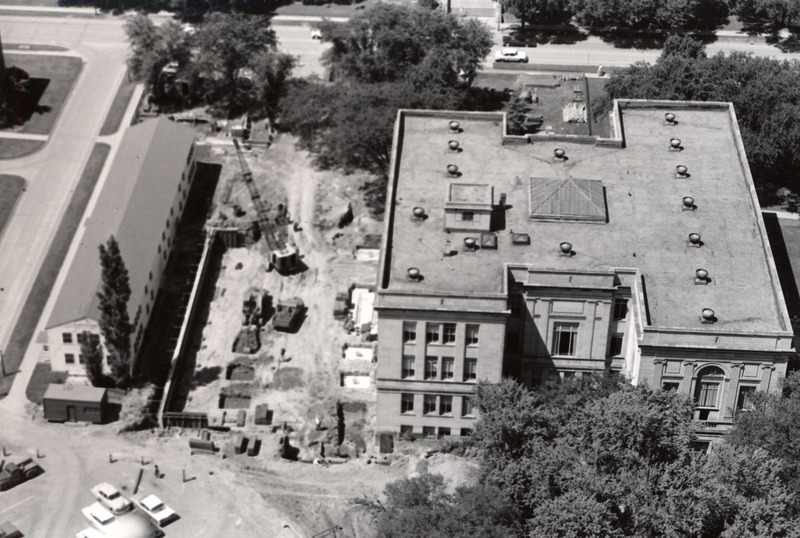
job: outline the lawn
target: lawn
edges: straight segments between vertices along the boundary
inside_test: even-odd
[[[52,372],[50,363],[40,362],[35,365],[32,375],[26,388],[26,396],[28,400],[37,404],[41,404],[45,393],[49,384],[64,384],[68,376],[67,372]]]
[[[107,144],[95,144],[84,170],[59,226],[12,333],[4,357],[6,371],[11,372],[17,371],[31,340],[35,329],[58,274],[101,172],[110,149]],[[0,380],[0,397],[7,395],[13,382],[14,374]]]
[[[587,112],[590,119],[590,124],[591,134],[601,137],[608,137],[611,135],[610,130],[610,121],[607,112],[595,120],[593,117],[594,112],[593,107],[595,100],[604,95],[606,85],[609,79],[605,78],[590,77],[586,79],[587,87],[587,101],[589,108]]]
[[[0,235],[1,235],[6,223],[12,212],[20,195],[24,188],[25,184],[25,179],[18,176],[0,174]]]
[[[106,117],[100,132],[101,136],[111,135],[117,132],[134,91],[136,84],[129,76],[125,76],[115,96],[110,109]]]
[[[40,149],[44,146],[45,142],[44,140],[34,140],[14,138],[0,138],[0,160],[18,158],[32,153]]]
[[[15,66],[27,72],[30,77],[30,87],[31,103],[25,115],[31,115],[17,132],[32,134],[48,135],[51,131],[56,120],[82,68],[82,59],[74,57],[61,57],[57,56],[16,54],[12,53],[5,53],[5,62],[7,67]]]

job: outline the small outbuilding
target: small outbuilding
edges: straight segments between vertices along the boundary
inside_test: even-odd
[[[102,424],[106,422],[109,416],[109,407],[107,389],[80,385],[50,384],[47,389],[43,398],[44,418],[49,421],[58,422],[88,422],[96,424]]]

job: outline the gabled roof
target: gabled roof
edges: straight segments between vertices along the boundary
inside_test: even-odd
[[[105,243],[111,235],[115,236],[119,244],[123,260],[128,270],[133,298],[138,297],[148,280],[151,267],[174,200],[195,134],[192,129],[172,122],[163,116],[129,128],[123,137],[91,216],[85,222],[86,228],[47,324],[48,329],[71,322],[87,319],[99,320],[97,292],[101,282],[101,276],[98,246]],[[130,320],[134,320],[135,312],[129,309]],[[136,306],[132,299],[130,307]]]
[[[595,180],[577,179],[573,178],[561,179],[548,179],[530,178],[530,218],[538,220],[566,220],[606,222],[606,210],[602,182]]]

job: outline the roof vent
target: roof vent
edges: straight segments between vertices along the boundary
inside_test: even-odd
[[[689,173],[688,172],[688,168],[684,165],[680,165],[676,166],[676,177],[679,178],[685,178],[690,177]]]
[[[687,197],[683,197],[681,209],[684,211],[692,211],[696,209],[696,207],[694,204],[695,199],[689,196],[685,196]]]
[[[459,142],[456,140],[449,140],[448,145],[449,149],[454,152],[459,151]]]
[[[710,282],[710,278],[708,276],[708,271],[701,268],[696,270],[695,283],[697,285],[706,285]]]
[[[469,250],[473,250],[477,247],[477,242],[475,238],[471,237],[466,237],[464,240],[465,247]]]
[[[700,319],[702,323],[713,323],[717,321],[714,310],[709,308],[703,308]]]
[[[560,255],[563,256],[572,256],[576,253],[572,250],[573,246],[570,242],[561,242],[560,245]]]
[[[447,171],[450,176],[455,176],[459,175],[459,173],[458,166],[454,164],[450,164],[448,165],[447,166]]]
[[[703,243],[701,240],[701,235],[697,233],[690,233],[689,236],[689,246],[699,248]]]
[[[454,120],[449,122],[449,127],[451,132],[456,133],[460,132],[460,123]]]
[[[671,138],[670,141],[669,151],[681,151],[683,148],[681,144],[681,140],[678,138]]]
[[[419,269],[415,267],[412,267],[408,268],[407,273],[409,280],[414,281],[418,281],[422,280],[422,276]]]
[[[481,233],[480,240],[480,245],[482,249],[492,249],[496,250],[498,247],[498,242],[496,234],[490,233]]]
[[[422,207],[418,206],[413,208],[413,218],[417,220],[422,220],[426,218],[425,209]]]
[[[561,160],[566,160],[566,154],[565,150],[561,148],[558,148],[554,150],[554,155],[556,159]]]
[[[667,112],[666,114],[665,112],[665,125],[676,125],[676,116],[675,114],[671,112]]]
[[[517,245],[530,245],[531,243],[530,235],[526,233],[512,233],[512,244]]]

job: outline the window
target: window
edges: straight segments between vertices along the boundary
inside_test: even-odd
[[[466,345],[477,345],[479,340],[479,325],[475,325],[468,324],[466,327]]]
[[[429,426],[423,426],[422,431],[422,436],[425,437],[434,437],[435,435],[435,427]]]
[[[450,380],[454,379],[454,357],[442,357],[442,365],[441,380]]]
[[[166,239],[166,232],[162,231],[162,241],[165,241]]]
[[[557,355],[571,356],[575,355],[575,350],[579,323],[555,322],[554,327],[552,354]]]
[[[401,395],[401,413],[413,413],[414,409],[414,394],[405,394],[405,393]]]
[[[168,217],[166,220],[166,226],[165,224],[166,229],[169,229],[170,227],[170,220]]]
[[[173,216],[174,214],[174,207],[171,207],[170,210],[170,215]]]
[[[452,403],[453,399],[452,396],[440,396],[439,407],[439,413],[442,415],[452,415]]]
[[[467,437],[472,435],[472,430],[469,428],[461,428],[460,433],[461,436],[463,437]]]
[[[708,367],[701,370],[697,378],[695,393],[695,401],[698,406],[703,407],[716,407],[718,399],[720,386],[724,379],[724,375],[721,369],[716,367]]]
[[[90,334],[89,338],[92,345],[96,345],[99,346],[100,342],[100,336],[96,334]]]
[[[66,344],[70,344],[74,342],[73,341],[72,333],[64,332],[66,333],[62,333],[62,342]]]
[[[428,323],[426,326],[426,343],[439,343],[440,337],[440,325]]]
[[[622,354],[623,336],[622,334],[613,334],[610,341],[609,352],[609,357],[619,356]]]
[[[434,395],[425,395],[424,400],[423,413],[427,415],[428,414],[435,414],[436,412],[437,397]]]
[[[754,398],[756,390],[756,386],[741,386],[739,389],[739,394],[737,400],[737,410],[749,410],[753,408],[754,402],[753,398]]]
[[[456,323],[444,323],[443,326],[443,344],[451,344],[455,343],[456,337]]]
[[[84,413],[89,414],[100,414],[100,408],[98,407],[84,407],[83,409]]]
[[[474,212],[469,211],[466,211],[462,212],[462,221],[474,221]]]
[[[86,363],[85,358],[83,354],[79,354],[78,356],[79,364],[84,364]]]
[[[628,299],[615,299],[613,309],[613,320],[624,320],[627,314],[628,310]]]
[[[473,403],[471,397],[462,397],[462,416],[473,416]]]
[[[85,333],[81,332],[76,335],[76,340],[79,345],[86,343]]]
[[[438,437],[440,438],[451,435],[451,428],[447,427],[439,427],[438,432]]]
[[[416,322],[403,322],[403,343],[412,343],[416,341]]]
[[[400,428],[400,435],[405,437],[409,436],[413,434],[413,426],[409,425],[401,425]]]
[[[425,357],[425,364],[424,379],[437,379],[437,373],[438,359],[435,357]]]
[[[162,251],[162,248],[160,244],[159,244],[157,248],[159,255]]]
[[[65,363],[68,364],[73,364],[75,363],[75,359],[74,354],[68,353],[64,355],[65,359]]]
[[[407,355],[403,356],[402,371],[402,378],[414,378],[415,374],[415,357]]]
[[[153,273],[151,272],[149,272],[149,280],[152,280],[153,278]]]
[[[679,391],[680,383],[676,381],[666,381],[662,383],[662,390],[667,391]]]
[[[464,367],[464,381],[477,380],[477,359],[471,359],[469,358],[465,360]]]

